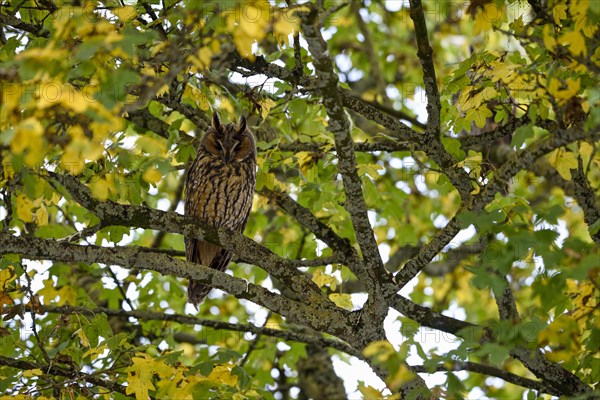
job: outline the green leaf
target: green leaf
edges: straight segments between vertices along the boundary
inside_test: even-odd
[[[526,125],[520,127],[516,129],[511,141],[511,146],[513,146],[517,149],[520,149],[525,142],[526,139],[533,137],[534,134],[533,125]]]
[[[446,150],[453,156],[456,161],[461,161],[466,158],[466,154],[461,148],[461,143],[458,139],[450,138],[443,136],[441,140]]]

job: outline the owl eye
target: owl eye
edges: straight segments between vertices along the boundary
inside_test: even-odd
[[[220,140],[217,140],[215,144],[215,146],[218,151],[222,151],[223,150],[223,146]]]

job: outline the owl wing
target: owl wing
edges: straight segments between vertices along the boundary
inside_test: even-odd
[[[186,238],[186,258],[190,261],[198,263],[208,267],[222,271],[226,268],[232,257],[232,253],[218,246],[199,240]],[[188,301],[197,306],[201,303],[213,287],[197,282],[199,281],[190,280],[188,286]]]

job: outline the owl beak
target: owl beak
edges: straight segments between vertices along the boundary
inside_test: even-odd
[[[232,161],[234,157],[233,156],[232,151],[226,151],[228,152],[223,152],[223,161],[227,166]]]

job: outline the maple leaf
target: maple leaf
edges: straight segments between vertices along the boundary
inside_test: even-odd
[[[152,380],[153,373],[152,364],[148,358],[133,357],[133,364],[127,368],[128,377],[127,381],[128,385],[126,389],[126,394],[135,394],[136,399],[147,399],[149,390],[155,390]]]

